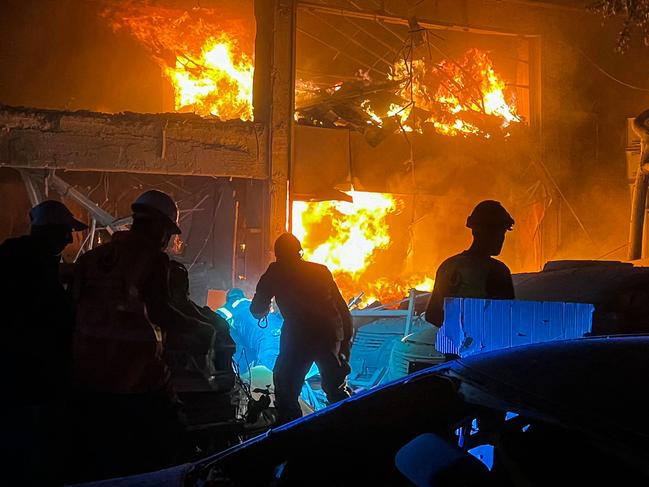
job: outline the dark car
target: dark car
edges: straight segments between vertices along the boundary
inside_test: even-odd
[[[643,391],[649,376],[649,336],[591,338],[545,343],[472,356],[433,367],[359,395],[259,436],[197,464],[192,475],[212,479],[215,485],[611,485],[647,485],[649,481],[649,429],[645,418],[649,408],[649,396]]]
[[[649,267],[627,262],[605,261],[583,261],[549,261],[540,272],[517,274],[513,275],[516,298],[520,300],[549,301],[557,301],[593,304],[595,308],[592,326],[592,335],[649,333]]]
[[[549,342],[476,355],[435,366],[361,394],[266,433],[195,464],[152,474],[135,482],[125,479],[109,485],[164,485],[154,480],[172,476],[177,485],[250,486],[257,485],[398,486],[402,485],[443,486],[649,485],[649,427],[645,418],[649,409],[649,397],[644,390],[649,376],[649,336],[617,336]]]

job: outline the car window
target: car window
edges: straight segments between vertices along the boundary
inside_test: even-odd
[[[490,482],[499,486],[568,484],[583,485],[590,483],[601,485],[604,480],[619,486],[622,479],[629,485],[647,485],[647,473],[628,464],[622,456],[613,455],[594,440],[583,433],[551,423],[530,418],[517,412],[477,407],[452,428],[447,437],[449,444],[457,446],[484,464],[490,472]],[[455,475],[456,466],[449,464],[447,469]],[[432,483],[423,485],[439,485]]]

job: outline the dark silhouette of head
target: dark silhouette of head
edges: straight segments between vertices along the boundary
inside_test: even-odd
[[[504,242],[506,232],[511,230],[515,222],[511,216],[500,202],[492,200],[486,200],[481,202],[476,206],[467,220],[466,226],[472,230],[473,240],[470,251],[487,256],[496,256],[501,253]]]
[[[41,241],[47,253],[53,256],[59,256],[67,245],[73,242],[72,232],[87,229],[87,225],[75,219],[71,212],[63,203],[53,200],[46,200],[32,208],[30,211],[30,217],[31,225],[30,234]]]
[[[177,303],[181,303],[186,302],[189,296],[189,277],[187,268],[182,263],[172,260],[169,263],[169,291],[172,302]]]
[[[150,190],[139,196],[131,206],[133,212],[133,220],[132,231],[145,235],[148,239],[159,245],[162,250],[166,249],[172,236],[182,233],[177,223],[178,217],[178,209],[174,200],[168,194],[155,190]]]
[[[274,252],[277,261],[299,261],[302,257],[302,246],[298,239],[292,233],[284,233],[277,238],[274,245]]]

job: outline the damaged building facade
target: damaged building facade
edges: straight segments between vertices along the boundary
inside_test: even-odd
[[[515,272],[535,271],[554,258],[625,258],[630,197],[628,186],[638,160],[631,157],[628,170],[624,149],[634,143],[625,121],[647,108],[647,66],[621,62],[615,47],[618,22],[604,22],[577,2],[496,1],[252,0],[233,2],[225,0],[96,1],[68,0],[64,2],[9,1],[1,25],[9,41],[0,48],[0,205],[0,238],[26,231],[28,208],[40,198],[59,197],[92,226],[68,251],[67,261],[127,223],[130,202],[144,189],[157,188],[172,194],[179,203],[183,233],[169,251],[190,269],[193,296],[205,303],[211,294],[235,286],[250,292],[272,255],[272,241],[288,228],[302,238],[307,257],[330,265],[347,299],[361,292],[385,302],[433,278],[437,264],[469,243],[464,218],[480,199],[498,199],[511,210],[517,223],[502,257]],[[217,80],[211,90],[196,79],[210,74],[209,56],[227,38],[230,43],[230,80]],[[334,249],[363,248],[370,247],[357,261],[346,262]],[[248,106],[235,99],[225,108],[220,102],[235,89],[247,96]],[[332,233],[362,229],[362,245],[345,235],[331,240]],[[183,91],[191,82],[202,98],[188,101]],[[350,211],[343,203],[360,204]]]

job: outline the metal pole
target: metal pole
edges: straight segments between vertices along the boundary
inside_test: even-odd
[[[231,269],[231,287],[235,287],[237,282],[238,282],[237,278],[239,273],[237,272],[238,252],[239,247],[238,240],[238,232],[239,210],[239,201],[235,200],[234,205],[233,231],[232,246]]]
[[[38,186],[37,182],[32,174],[28,170],[24,169],[17,169],[23,180],[32,207],[36,206],[44,200],[44,196],[40,190]]]
[[[88,233],[80,246],[78,251],[73,261],[75,264],[78,259],[83,253],[84,248],[86,244],[91,236],[91,233]]]
[[[640,166],[637,171],[633,194],[629,238],[628,259],[633,260],[642,258],[643,238],[648,188],[649,184],[649,127],[647,123],[649,120],[649,110],[645,110],[633,120],[633,129],[640,139],[641,151],[640,162]]]
[[[95,219],[112,234],[115,230],[112,224],[116,220],[112,215],[101,208],[89,198],[74,188],[55,174],[51,174],[48,179],[52,187],[61,195],[69,197],[73,199],[87,210],[92,216]]]
[[[307,9],[315,12],[363,20],[375,21],[382,25],[386,24],[401,25],[409,27],[409,19],[392,15],[386,15],[347,9],[336,7],[330,7],[322,4],[318,4],[303,0],[299,0],[297,6],[300,9]],[[510,36],[522,37],[529,38],[538,36],[521,33],[514,31],[497,30],[487,27],[460,25],[449,22],[435,21],[427,19],[418,19],[418,23],[422,27],[429,29],[467,32],[480,34]]]
[[[628,260],[634,260],[642,258],[642,247],[643,233],[645,214],[645,206],[647,199],[647,188],[649,180],[649,176],[645,174],[642,168],[638,168],[634,186],[631,213],[628,255]]]
[[[88,244],[88,250],[92,250],[93,249],[94,241],[96,230],[96,223],[97,223],[95,218],[92,218],[92,220],[90,232],[90,238]]]
[[[415,289],[410,289],[409,293],[408,308],[408,314],[406,318],[406,321],[404,333],[404,337],[411,333],[414,311],[415,293]]]

